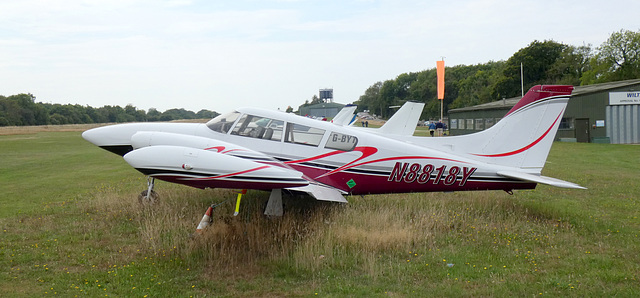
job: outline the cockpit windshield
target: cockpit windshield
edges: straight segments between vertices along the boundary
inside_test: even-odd
[[[231,133],[233,135],[237,135],[255,138],[277,141],[281,140],[284,123],[282,120],[277,120],[265,117],[246,114],[244,114],[238,122]]]
[[[235,112],[231,112],[217,116],[205,124],[211,129],[211,130],[225,134],[229,132],[233,124],[237,119],[241,113],[233,111]]]

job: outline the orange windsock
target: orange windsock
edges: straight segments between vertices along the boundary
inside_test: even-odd
[[[441,61],[436,61],[437,63],[437,98],[441,100],[444,99],[444,91],[445,83],[444,85],[445,69],[444,62],[443,60]]]

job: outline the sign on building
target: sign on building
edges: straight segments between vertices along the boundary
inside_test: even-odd
[[[640,92],[610,92],[609,95],[609,105],[623,105],[640,104]]]

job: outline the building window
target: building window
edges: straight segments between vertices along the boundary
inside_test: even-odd
[[[451,125],[450,129],[458,129],[458,119],[451,119]]]
[[[574,124],[573,118],[562,118],[560,123],[559,125],[559,129],[573,129],[574,127],[573,122]]]
[[[488,118],[486,119],[485,120],[485,129],[487,129],[493,126],[494,124],[494,118]]]
[[[472,119],[466,119],[466,129],[471,130],[473,129],[474,125],[474,120]]]
[[[484,119],[475,119],[475,130],[483,130],[483,125]]]

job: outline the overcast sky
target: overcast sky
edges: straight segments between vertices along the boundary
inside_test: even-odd
[[[352,103],[374,82],[394,79],[398,74],[435,68],[435,61],[444,57],[447,66],[476,64],[508,59],[512,54],[536,40],[552,40],[571,45],[601,45],[612,33],[623,29],[639,31],[640,0],[523,1],[516,0],[430,1],[411,1],[343,0],[339,1],[269,0],[200,1],[192,0],[22,0],[18,1],[0,0],[0,96],[31,92],[39,102],[89,105],[94,107],[131,104],[145,110],[154,107],[161,111],[173,108],[183,108],[194,111],[205,109],[223,112],[242,106],[253,106],[284,110],[289,104],[295,108],[323,88],[333,88],[335,102]]]

